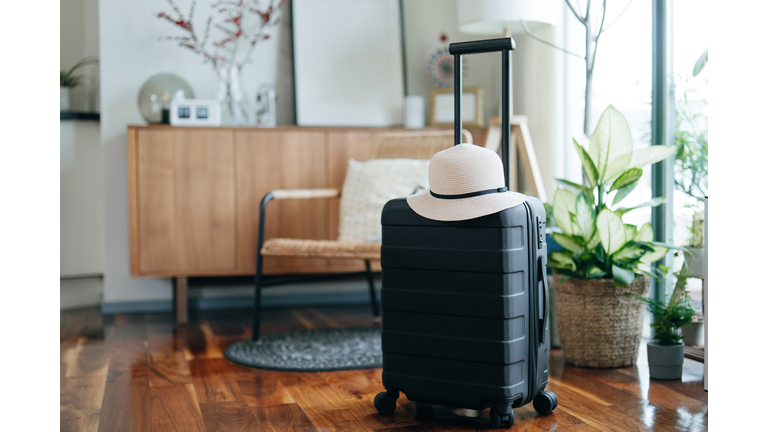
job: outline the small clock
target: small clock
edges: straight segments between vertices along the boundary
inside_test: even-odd
[[[221,102],[216,100],[191,99],[175,98],[171,101],[170,110],[170,124],[176,126],[221,126]]]

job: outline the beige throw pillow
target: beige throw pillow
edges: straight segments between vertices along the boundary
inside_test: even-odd
[[[428,177],[429,160],[399,159],[376,159],[363,162],[350,159],[341,195],[340,206],[339,241],[346,242],[358,242],[381,241],[381,213],[386,202],[394,198],[405,197],[413,193],[418,185]]]

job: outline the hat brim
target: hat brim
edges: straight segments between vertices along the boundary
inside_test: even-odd
[[[432,196],[427,190],[407,197],[406,201],[412,210],[421,216],[429,219],[443,221],[456,221],[472,219],[502,211],[519,205],[526,201],[526,196],[517,192],[510,192],[488,194],[469,198],[457,199],[442,199]]]

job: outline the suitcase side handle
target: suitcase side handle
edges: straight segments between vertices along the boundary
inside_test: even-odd
[[[546,270],[544,264],[544,256],[540,256],[538,259],[538,264],[539,280],[543,281],[543,286],[544,294],[542,297],[544,304],[544,310],[543,314],[540,318],[539,326],[540,344],[545,344],[545,336],[544,332],[546,325],[546,320],[549,314],[549,295],[548,284],[546,274]]]
[[[503,163],[505,185],[508,189],[510,184],[509,149],[511,128],[510,123],[510,102],[509,97],[510,87],[510,51],[516,49],[516,44],[511,37],[502,38],[455,43],[449,44],[449,53],[454,55],[454,123],[455,145],[461,144],[462,128],[462,117],[461,112],[463,80],[462,55],[493,52],[501,51],[502,57],[502,142],[501,146],[502,152],[501,158]]]

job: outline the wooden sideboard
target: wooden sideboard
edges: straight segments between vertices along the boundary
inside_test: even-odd
[[[131,263],[131,276],[136,277],[181,277],[185,285],[187,276],[251,275],[255,273],[255,254],[260,203],[265,194],[274,189],[309,188],[342,188],[349,159],[370,160],[376,141],[382,134],[406,130],[393,128],[307,128],[292,126],[272,128],[206,128],[155,126],[129,126],[127,136]],[[339,199],[276,201],[269,205],[266,216],[265,238],[335,239],[338,235]],[[281,274],[355,272],[365,270],[363,261],[285,258],[265,258],[265,274]],[[466,128],[472,133],[475,144],[484,142],[486,130],[479,128]]]

